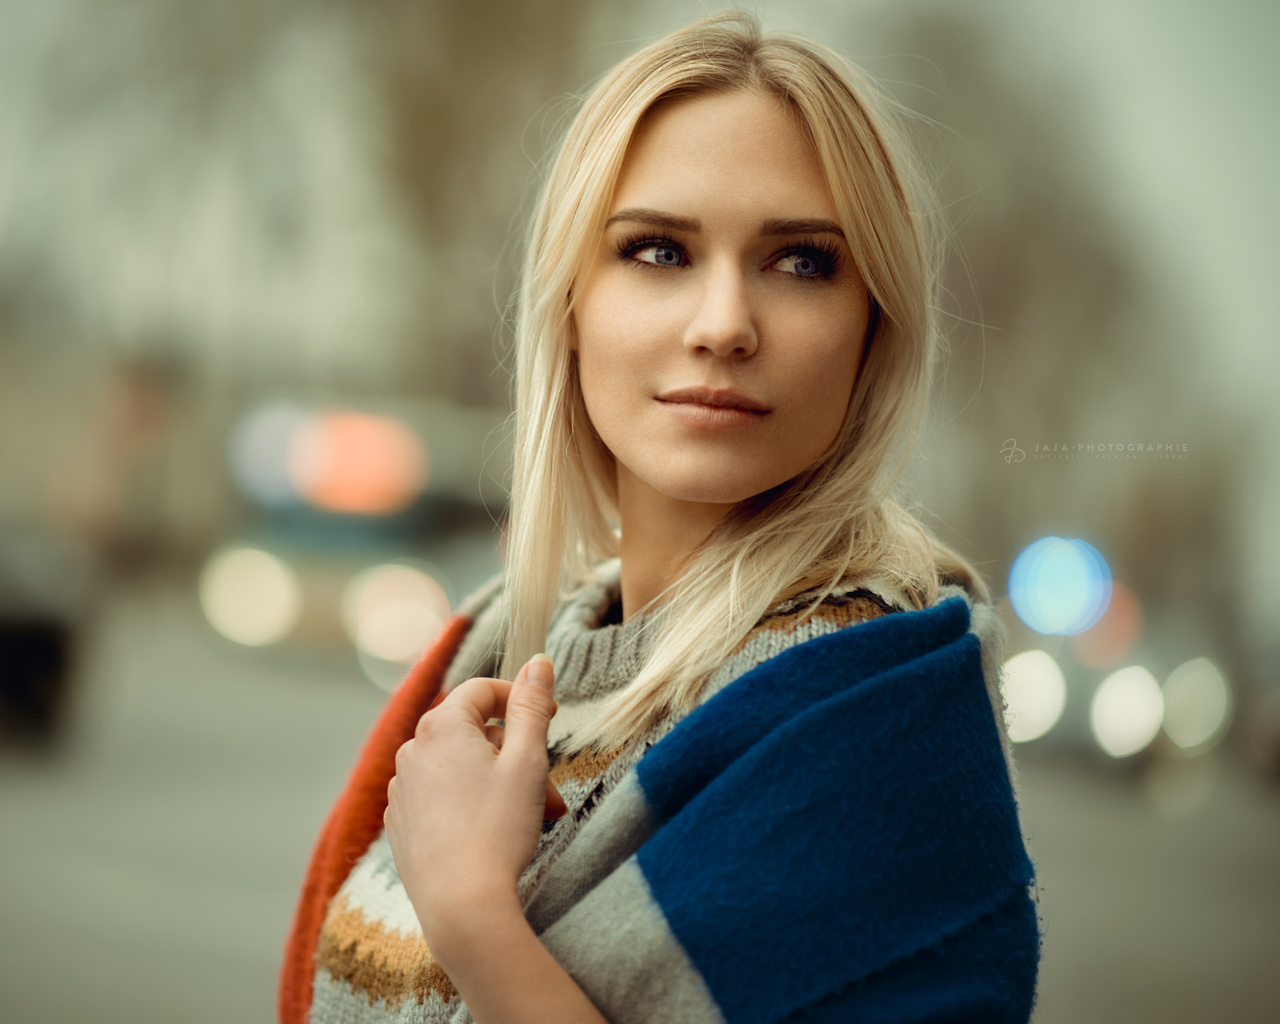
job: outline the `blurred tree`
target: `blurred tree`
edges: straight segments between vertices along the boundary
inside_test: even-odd
[[[916,125],[936,164],[940,204],[955,225],[955,250],[947,273],[944,305],[952,350],[942,375],[940,412],[922,445],[921,492],[943,531],[979,559],[1001,592],[1013,559],[1027,541],[1051,533],[1084,537],[1105,553],[1117,577],[1132,585],[1154,620],[1182,624],[1161,639],[1165,654],[1173,660],[1209,652],[1239,681],[1250,671],[1239,637],[1240,486],[1248,459],[1242,419],[1219,395],[1205,393],[1203,368],[1214,353],[1185,327],[1194,283],[1153,279],[1142,238],[1124,218],[1121,186],[1102,177],[1087,117],[1048,66],[1037,75],[1013,59],[989,21],[954,5],[890,18],[884,38],[886,52],[919,55],[935,70],[941,89],[912,91],[904,100],[925,118]],[[1189,444],[1186,459],[1074,457],[1036,460],[1034,446],[1128,443]],[[898,81],[920,75],[918,57],[881,73]],[[1021,462],[1008,463],[1000,452],[1011,437],[1027,455]]]
[[[366,73],[378,84],[386,130],[385,167],[428,257],[420,285],[424,343],[406,353],[410,379],[416,384],[475,403],[505,404],[509,384],[504,374],[495,374],[494,316],[515,288],[522,217],[531,206],[534,165],[542,160],[550,139],[537,136],[539,112],[554,110],[552,99],[581,84],[577,61],[586,0],[500,0],[486,4],[422,3],[413,0],[355,4]],[[450,366],[432,365],[431,346],[453,350]]]
[[[106,19],[86,0],[61,0],[36,10],[13,0],[0,0],[0,121],[13,157],[0,174],[0,321],[57,323],[63,344],[79,342],[133,357],[164,338],[162,355],[192,362],[201,385],[233,392],[282,387],[432,394],[481,403],[506,403],[506,381],[496,374],[494,327],[514,285],[515,215],[547,140],[530,141],[537,114],[581,77],[574,72],[584,0],[473,5],[385,0],[355,3],[122,0]]]

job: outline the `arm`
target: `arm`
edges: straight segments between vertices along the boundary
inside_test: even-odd
[[[478,1023],[499,1022],[503,1024],[607,1024],[605,1018],[534,934],[513,894],[477,896],[455,915],[444,916],[436,933],[445,933],[442,946],[431,945],[442,965]]]
[[[412,740],[402,746],[396,757],[397,774],[389,786],[385,823],[396,864],[431,951],[459,991],[478,1023],[519,1024],[562,1021],[572,1024],[605,1024],[605,1019],[541,943],[526,920],[517,897],[517,880],[535,850],[543,818],[564,812],[563,802],[549,784],[545,734],[554,709],[551,665],[544,655],[523,668],[514,683],[474,678],[453,691],[442,704],[422,717]],[[506,730],[485,724],[493,717],[506,717]]]

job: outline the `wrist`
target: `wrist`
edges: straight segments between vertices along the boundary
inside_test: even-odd
[[[531,932],[514,886],[487,884],[450,886],[448,894],[430,903],[419,916],[425,940],[434,958],[451,977],[476,955],[492,954],[495,937],[521,929]]]
[[[434,957],[459,992],[476,1022],[512,1024],[608,1024],[589,998],[540,941],[525,916],[513,887],[475,890],[467,904],[459,901],[452,905],[460,908],[448,929],[437,929],[435,941],[427,937]]]

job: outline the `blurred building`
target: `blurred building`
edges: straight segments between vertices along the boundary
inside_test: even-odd
[[[17,1020],[160,1019],[207,958],[245,979],[245,1002],[213,995],[209,1020],[267,1013],[274,958],[312,832],[382,694],[465,591],[497,569],[509,462],[510,321],[524,228],[545,158],[589,81],[638,45],[705,12],[683,0],[624,6],[564,0],[489,3],[154,0],[0,0],[0,753],[1,854],[15,882],[0,891]],[[1238,1021],[1275,1019],[1266,966],[1277,954],[1272,780],[1280,773],[1280,543],[1268,519],[1280,491],[1270,294],[1280,207],[1261,177],[1273,165],[1276,11],[1242,0],[1211,16],[1194,3],[1049,5],[810,0],[757,6],[766,26],[806,31],[868,67],[906,108],[955,236],[943,307],[950,351],[912,482],[929,518],[1005,597],[1019,552],[1047,536],[1087,541],[1109,565],[1110,616],[1076,636],[1039,634],[1005,601],[1018,684],[1039,695],[1044,732],[1024,736],[1028,813],[1044,859],[1050,929],[1040,1020],[1188,1020],[1206,1006]],[[43,966],[61,949],[112,999],[142,990],[147,963],[163,964],[154,998],[105,1018]],[[1090,732],[1103,687],[1126,721],[1161,706],[1140,746]],[[38,902],[23,880],[37,876],[65,901]],[[177,911],[186,901],[213,924],[203,931]],[[1069,985],[1073,971],[1093,981],[1096,999]]]

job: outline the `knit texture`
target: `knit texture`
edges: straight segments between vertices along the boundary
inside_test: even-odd
[[[395,693],[371,733],[344,788],[323,827],[311,859],[286,948],[278,1004],[280,1021],[297,1022],[307,1020],[313,1000],[314,959],[325,915],[340,886],[382,830],[382,818],[387,805],[387,786],[395,773],[395,751],[413,732],[419,718],[432,704],[439,692],[444,674],[471,622],[465,615],[455,616]]]
[[[871,583],[829,596],[816,607],[805,595],[772,609],[712,678],[703,705],[681,721],[666,720],[625,749],[561,755],[565,740],[599,700],[629,682],[647,655],[646,621],[599,625],[617,595],[616,576],[587,587],[557,615],[548,639],[561,707],[551,739],[552,777],[569,807],[565,817],[548,823],[519,887],[531,925],[610,1020],[774,1021],[802,1011],[816,1019],[1026,1019],[1034,986],[1037,936],[1026,860],[983,664],[999,657],[970,630],[969,604],[958,592],[930,610],[888,615],[903,603],[890,589]],[[317,1021],[469,1021],[470,1015],[427,949],[380,829],[392,764],[373,764],[387,745],[391,756],[434,697],[425,665],[443,679],[491,662],[497,616],[492,591],[484,606],[468,610],[392,700],[317,846],[285,967],[280,1019]]]
[[[638,863],[671,928],[728,1021],[779,1021],[885,971],[902,972],[915,955],[963,935],[1008,903],[1026,911],[1031,868],[1022,846],[995,722],[975,681],[981,679],[979,640],[969,630],[969,609],[957,596],[925,612],[897,616],[787,650],[692,715],[638,765],[638,777],[661,828],[637,853]],[[1035,945],[1027,943],[1016,967],[1009,1006],[990,987],[1011,976],[1012,962],[999,972],[964,980],[989,1004],[981,1019],[1026,1020],[1034,977]],[[958,1014],[951,989],[927,987],[928,971],[915,977],[916,1013],[937,1008],[945,1019],[979,1019],[975,1004]],[[787,985],[760,986],[757,979],[785,969]],[[833,906],[851,908],[859,925],[831,912]],[[778,770],[800,760],[802,772]]]

